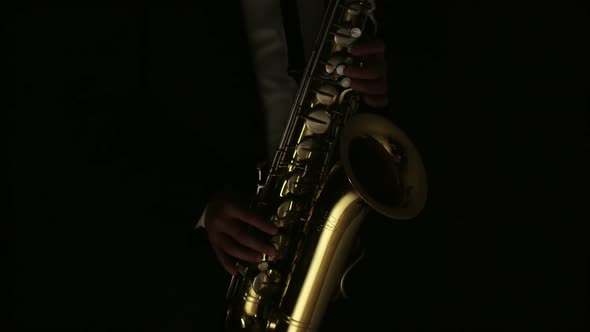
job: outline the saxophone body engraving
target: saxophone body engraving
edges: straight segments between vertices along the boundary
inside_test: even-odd
[[[368,213],[373,209],[395,220],[409,220],[418,214],[424,205],[426,197],[426,179],[419,153],[404,133],[389,121],[375,114],[358,112],[360,96],[349,88],[350,80],[342,74],[342,66],[356,62],[347,52],[347,47],[359,40],[373,19],[372,14],[375,7],[372,1],[332,0],[328,7],[313,51],[301,81],[286,128],[263,185],[259,187],[254,208],[266,213],[279,229],[279,233],[270,239],[278,253],[272,257],[264,255],[261,264],[238,264],[239,273],[233,277],[227,292],[228,307],[226,317],[227,331],[317,331],[327,307],[336,294],[360,226]]]

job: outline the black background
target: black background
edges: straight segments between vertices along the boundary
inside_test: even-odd
[[[169,10],[146,5],[130,8],[77,8],[32,6],[4,11],[9,92],[2,102],[8,115],[9,183],[13,221],[10,225],[16,269],[9,285],[13,301],[13,324],[20,327],[72,327],[89,330],[123,327],[138,330],[212,330],[220,319],[226,277],[214,260],[202,235],[190,248],[183,237],[189,222],[202,208],[199,194],[193,195],[188,188],[207,182],[198,175],[208,172],[215,161],[209,153],[229,130],[219,123],[224,107],[238,107],[249,96],[228,79],[228,70],[210,64],[229,63],[240,69],[239,24],[221,26],[221,21],[239,23],[233,15],[201,6],[188,11],[188,2]],[[380,18],[387,30],[394,118],[420,149],[428,174],[430,195],[425,211],[413,222],[391,222],[376,215],[364,224],[361,236],[367,247],[367,257],[350,277],[353,300],[336,303],[329,310],[325,328],[341,326],[397,331],[429,330],[574,331],[588,329],[588,156],[588,10],[579,2],[440,2],[384,3]],[[165,119],[189,132],[197,127],[202,145],[179,144],[188,139],[170,126],[163,130],[160,113],[171,112]],[[223,129],[204,129],[191,110],[207,113]],[[198,84],[219,87],[217,94],[203,96]],[[217,28],[225,39],[205,38]],[[197,148],[199,157],[180,157]],[[214,101],[214,112],[202,103]]]

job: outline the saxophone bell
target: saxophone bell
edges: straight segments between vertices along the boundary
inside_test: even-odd
[[[342,132],[340,144],[341,163],[351,184],[367,204],[372,208],[383,215],[395,220],[409,220],[417,216],[425,205],[427,194],[427,186],[426,173],[418,150],[406,134],[398,127],[384,117],[373,113],[357,113],[349,118]]]

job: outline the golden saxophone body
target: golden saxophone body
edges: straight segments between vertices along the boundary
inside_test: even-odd
[[[260,264],[238,264],[239,273],[234,276],[228,288],[227,301],[226,327],[228,331],[317,331],[327,307],[339,290],[338,286],[344,274],[359,228],[366,216],[372,209],[395,220],[408,220],[414,218],[425,205],[427,188],[425,172],[419,153],[404,132],[388,120],[376,114],[359,111],[360,96],[349,88],[350,80],[343,75],[341,66],[357,62],[346,52],[349,46],[363,37],[368,24],[376,24],[372,15],[375,8],[373,1],[332,0],[328,7],[310,59],[303,76],[283,135],[267,174],[262,178],[254,208],[271,216],[270,220],[279,228],[279,233],[270,239],[278,253],[274,256],[264,256]]]

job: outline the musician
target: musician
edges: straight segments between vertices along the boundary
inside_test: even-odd
[[[298,79],[313,49],[316,34],[320,26],[325,6],[323,1],[286,1],[263,0],[259,1],[242,1],[244,21],[263,109],[265,115],[267,160],[271,160],[275,150],[278,146],[297,88]],[[268,241],[269,235],[276,235],[277,229],[265,216],[253,213],[248,207],[256,188],[252,186],[246,189],[233,187],[221,188],[212,196],[198,222],[197,232],[204,233],[219,263],[227,273],[233,275],[237,273],[236,260],[254,263],[260,262],[263,253],[271,256],[275,255],[275,249]],[[386,57],[386,34],[379,30],[377,35],[355,44],[349,50],[350,54],[358,59],[364,59],[363,66],[351,65],[344,70],[344,75],[352,79],[351,88],[361,94],[363,107],[390,117],[393,111],[389,106],[390,92],[388,82],[389,78]],[[339,320],[334,318],[356,308],[331,306],[332,313],[325,318],[324,327],[328,329],[350,327],[352,323],[359,324],[362,319],[358,316],[351,320]],[[361,248],[357,248],[353,255],[359,255]],[[253,225],[255,232],[247,231]]]
[[[300,31],[288,31],[299,35],[289,35],[292,39],[300,38],[305,42],[298,46],[295,39],[288,45],[282,19],[280,1],[244,1],[245,20],[260,91],[267,117],[268,149],[271,153],[278,147],[280,137],[290,109],[290,104],[294,98],[296,85],[295,78],[289,74],[289,55],[295,57],[299,51],[307,58],[313,47],[315,32],[308,26]],[[248,197],[239,198],[240,193],[219,191],[209,202],[206,210],[198,224],[206,228],[209,241],[219,261],[225,270],[232,275],[236,273],[235,262],[239,259],[249,262],[259,262],[262,253],[274,256],[274,248],[258,234],[246,232],[248,225],[255,227],[263,233],[276,234],[276,228],[263,217],[252,213],[247,207]],[[344,75],[352,79],[351,88],[360,93],[366,106],[376,109],[385,109],[388,105],[388,81],[385,57],[385,42],[380,37],[353,45],[350,49],[350,54],[355,57],[367,59],[364,66],[351,65],[344,68]],[[304,5],[290,7],[304,11],[290,14],[302,16],[306,24],[318,28],[323,14],[323,5],[321,1],[303,1]]]
[[[266,242],[245,238],[247,250],[232,251],[227,235],[249,222],[267,229],[232,196],[251,195],[256,186],[256,164],[271,155],[284,121],[265,117],[270,114],[284,117],[296,86],[296,73],[291,77],[285,70],[297,51],[282,35],[281,21],[257,22],[247,15],[273,9],[268,18],[284,18],[274,2],[254,1],[219,3],[198,1],[190,7],[163,8],[75,9],[57,5],[49,8],[13,8],[5,23],[10,35],[10,69],[15,72],[14,92],[8,100],[10,180],[15,243],[14,298],[13,324],[23,328],[81,328],[99,331],[115,328],[173,331],[218,324],[224,313],[224,293],[232,267],[234,258],[257,259],[256,254],[267,249]],[[384,41],[377,39],[350,49],[351,55],[367,57],[366,68],[348,67],[345,74],[354,79],[351,87],[362,93],[366,106],[386,109],[389,104]],[[206,209],[204,224],[209,242],[204,240],[202,232],[192,239],[196,222]],[[265,88],[265,66],[272,64],[279,81]],[[255,30],[259,22],[259,28],[282,36],[266,44]],[[313,29],[302,35],[303,58],[309,55]],[[274,50],[273,63],[263,60],[264,46]],[[288,90],[275,104],[271,94],[288,85]],[[308,19],[300,19],[302,29],[308,29]],[[271,131],[266,124],[279,124]],[[240,216],[232,222],[227,216]],[[322,19],[318,10],[314,19]]]

